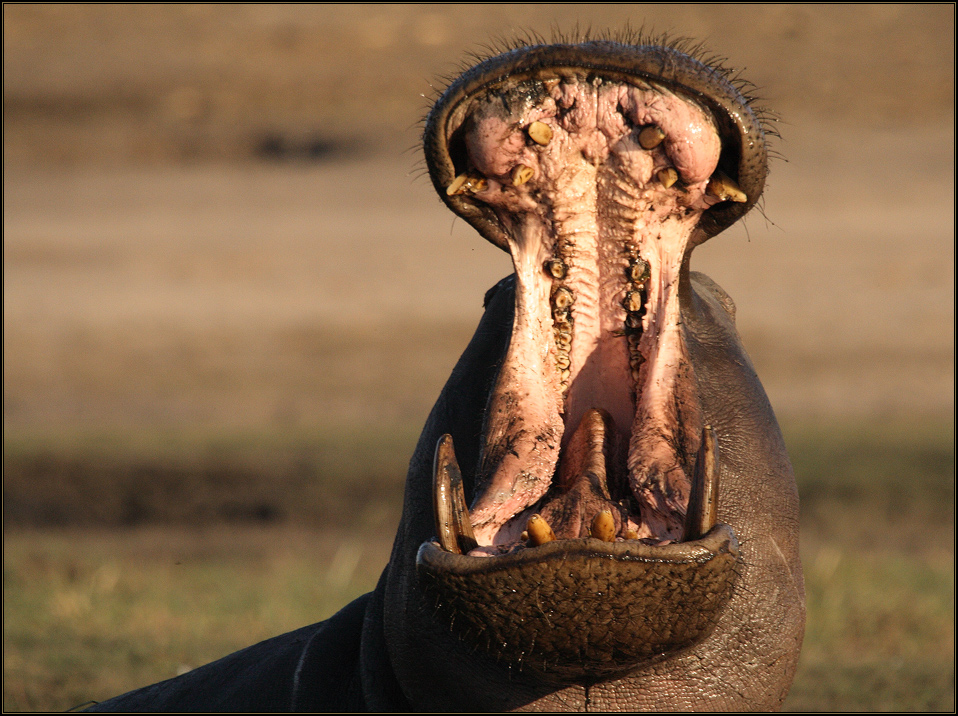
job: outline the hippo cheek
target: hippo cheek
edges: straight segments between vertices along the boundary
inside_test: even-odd
[[[431,176],[444,201],[488,239],[511,254],[515,270],[501,292],[509,297],[511,329],[487,374],[478,437],[466,430],[461,468],[451,434],[423,433],[434,447],[431,488],[434,536],[423,541],[415,555],[417,583],[408,590],[440,634],[445,630],[465,650],[546,682],[595,684],[682,654],[707,639],[728,609],[744,566],[735,528],[718,520],[723,440],[737,432],[734,424],[712,429],[713,391],[695,372],[703,335],[689,343],[688,323],[707,334],[695,309],[688,260],[692,249],[741,217],[759,199],[764,183],[767,156],[762,127],[745,98],[721,75],[674,49],[598,43],[522,48],[483,63],[453,82],[427,119],[424,143]],[[736,365],[739,347],[728,314],[716,318],[732,339],[711,352]],[[430,421],[434,429],[442,424],[443,398]]]

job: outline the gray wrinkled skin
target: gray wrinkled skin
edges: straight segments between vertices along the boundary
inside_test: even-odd
[[[773,411],[735,330],[733,301],[710,278],[690,270],[687,253],[680,276],[681,331],[692,367],[704,424],[713,426],[721,449],[718,521],[731,527],[742,551],[730,600],[716,615],[712,629],[690,646],[663,656],[653,656],[615,676],[566,680],[494,658],[456,634],[425,593],[416,566],[417,550],[436,535],[431,494],[434,451],[442,434],[452,435],[469,503],[483,442],[484,413],[511,335],[515,308],[515,280],[507,277],[486,295],[487,309],[474,336],[434,406],[410,463],[402,518],[390,561],[375,592],[360,598],[326,621],[262,643],[181,676],[97,705],[90,710],[154,710],[499,711],[503,710],[610,711],[774,710],[781,706],[794,675],[804,630],[804,589],[798,554],[798,500],[793,474]],[[725,76],[671,49],[604,43],[586,43],[517,49],[481,64],[453,83],[427,121],[425,147],[430,173],[444,201],[494,243],[504,246],[504,231],[479,203],[444,193],[455,175],[440,129],[447,108],[476,88],[521,66],[526,73],[551,62],[621,73],[633,71],[694,90],[714,114],[723,140],[722,168],[748,195],[747,203],[721,204],[706,214],[689,246],[700,244],[738,219],[758,200],[765,181],[766,149],[759,122]]]
[[[385,627],[389,653],[410,702],[427,711],[458,710],[475,707],[478,711],[519,710],[769,710],[779,708],[791,685],[804,631],[804,587],[798,555],[798,499],[792,472],[775,416],[735,330],[731,299],[702,273],[686,272],[682,319],[696,370],[704,411],[724,443],[719,521],[733,526],[741,545],[743,562],[735,594],[712,635],[682,655],[651,664],[624,678],[591,685],[557,686],[534,681],[472,654],[424,609],[414,570],[392,567],[413,560],[422,535],[433,532],[428,504],[414,496],[429,489],[433,446],[443,433],[450,432],[460,446],[475,427],[463,394],[481,405],[483,398],[468,387],[476,376],[484,378],[486,331],[511,324],[508,282],[494,297],[472,343],[455,369],[427,423],[410,468],[403,521],[387,575]]]

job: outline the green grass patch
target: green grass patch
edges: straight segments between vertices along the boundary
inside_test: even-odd
[[[47,461],[44,469],[23,470],[14,480],[38,477],[34,489],[65,516],[61,529],[8,528],[4,544],[4,708],[8,710],[61,710],[164,679],[258,641],[325,618],[373,585],[386,562],[399,514],[403,476],[420,426],[408,429],[317,430],[298,433],[128,437],[82,436],[66,441],[7,439],[4,466]],[[954,711],[954,424],[948,423],[900,424],[786,424],[784,428],[802,496],[802,550],[809,620],[799,670],[785,709],[819,711]],[[107,524],[128,526],[92,529],[69,515],[98,508],[91,503],[134,491],[148,494],[146,517],[130,526],[116,506],[106,509]],[[222,505],[257,504],[276,505],[278,518],[239,519]],[[4,493],[25,500],[31,484],[14,482]]]
[[[954,538],[955,462],[953,421],[869,424],[785,425],[786,439],[799,484],[802,514],[802,559],[806,582],[807,628],[799,670],[784,708],[794,711],[953,711],[955,707],[954,614]]]
[[[254,643],[328,617],[358,595],[372,589],[386,561],[395,525],[379,524],[352,537],[335,532],[305,531],[294,528],[224,528],[202,531],[162,528],[147,528],[113,532],[19,532],[8,534],[4,544],[4,710],[61,711],[91,700],[103,700],[136,687],[173,676]]]
[[[954,512],[955,431],[953,421],[916,420],[873,423],[850,422],[806,423],[785,423],[783,427],[789,452],[799,484],[803,507],[813,518],[820,506],[866,501],[871,506],[887,506],[886,513],[912,514],[929,510],[931,515],[946,516]]]

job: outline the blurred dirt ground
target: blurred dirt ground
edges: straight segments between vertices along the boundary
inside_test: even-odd
[[[510,270],[508,259],[445,210],[419,169],[415,125],[440,78],[489,39],[523,32],[633,26],[698,37],[750,77],[784,120],[763,211],[698,251],[694,265],[724,286],[738,302],[740,328],[777,409],[784,414],[881,416],[952,413],[954,358],[954,8],[950,6],[382,6],[42,6],[4,5],[4,431],[283,426],[383,420],[420,423],[480,313],[483,291]]]

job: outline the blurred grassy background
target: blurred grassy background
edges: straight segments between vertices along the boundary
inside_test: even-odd
[[[62,709],[173,675],[266,637],[321,619],[376,583],[397,522],[405,467],[426,414],[477,322],[484,290],[510,270],[506,258],[449,215],[417,173],[416,125],[436,90],[470,50],[525,30],[642,26],[700,38],[751,78],[782,119],[781,161],[773,165],[764,214],[696,251],[696,262],[731,293],[739,305],[739,327],[782,421],[800,485],[809,624],[798,677],[786,706],[795,710],[954,710],[954,6],[575,6],[7,5],[4,11],[4,709]]]

